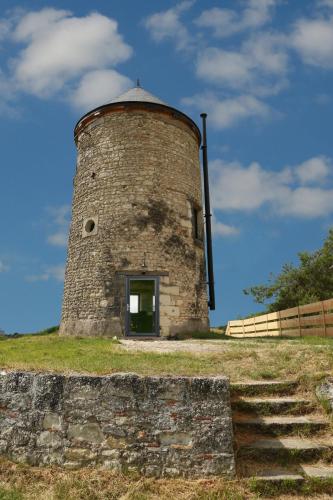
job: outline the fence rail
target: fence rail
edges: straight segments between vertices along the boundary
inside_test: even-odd
[[[293,336],[297,337],[308,336],[322,336],[333,337],[333,298],[327,300],[305,305],[242,320],[237,320],[229,321],[227,326],[226,335],[237,337],[282,336]]]

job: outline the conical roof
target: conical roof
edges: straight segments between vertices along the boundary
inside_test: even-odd
[[[137,86],[133,88],[122,94],[116,98],[110,101],[110,104],[121,102],[142,102],[155,103],[164,105],[169,106],[157,97],[153,95],[145,90],[141,86]]]
[[[110,101],[109,103],[98,107],[90,111],[80,118],[74,129],[75,142],[77,139],[78,133],[91,121],[97,116],[109,113],[118,108],[117,103],[126,103],[125,107],[131,107],[132,102],[134,107],[136,107],[134,103],[146,103],[148,108],[150,103],[163,106],[165,111],[168,109],[172,116],[177,118],[187,123],[195,132],[198,138],[199,144],[201,141],[201,136],[199,128],[192,119],[180,111],[164,102],[160,99],[142,88],[138,82],[137,86],[131,89]],[[149,108],[156,108],[153,106]],[[159,106],[155,107],[159,109]]]

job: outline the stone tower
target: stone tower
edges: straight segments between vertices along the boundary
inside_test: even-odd
[[[201,138],[199,129],[189,117],[164,103],[138,86],[105,105],[91,111],[81,118],[75,128],[74,134],[78,152],[74,191],[60,334],[84,336],[173,336],[181,332],[205,331],[209,328],[205,263],[204,237],[199,150]]]

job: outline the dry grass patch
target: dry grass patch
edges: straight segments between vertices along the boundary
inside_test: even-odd
[[[164,479],[142,478],[134,476],[128,476],[115,472],[95,469],[83,469],[76,471],[65,471],[59,468],[35,468],[19,465],[6,461],[0,461],[0,500],[7,500],[90,500],[142,500],[146,499],[157,500],[169,500],[173,498],[180,500],[211,500],[215,499],[228,500],[242,500],[256,498],[243,482],[231,481],[226,481],[216,478],[202,480]]]
[[[283,494],[283,488],[275,490],[273,495],[265,495],[250,481],[240,480],[228,481],[218,478],[214,478],[198,480],[174,479],[162,479],[146,478],[98,469],[81,469],[76,471],[64,470],[56,467],[40,468],[14,464],[11,462],[0,459],[0,500],[169,500],[173,498],[179,500],[252,500],[260,498],[277,497],[284,500],[299,499],[327,499],[332,498],[331,494],[326,494],[323,492],[331,489],[321,483],[305,485],[300,492],[295,491],[291,494]]]

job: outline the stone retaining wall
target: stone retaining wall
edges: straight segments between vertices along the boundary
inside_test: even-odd
[[[165,377],[143,377],[133,374],[116,374],[109,376],[71,376],[17,372],[0,372],[0,454],[10,459],[35,465],[57,464],[65,467],[100,466],[125,471],[137,471],[144,475],[201,477],[209,474],[229,476],[234,476],[234,462],[232,424],[228,379],[224,377],[209,378]]]

